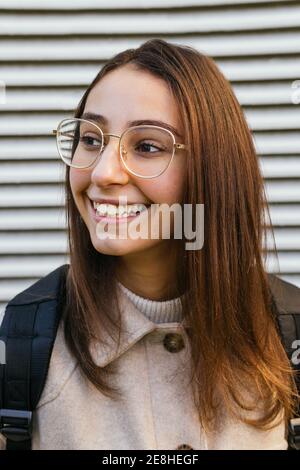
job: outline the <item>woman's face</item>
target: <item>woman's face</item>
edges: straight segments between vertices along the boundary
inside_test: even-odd
[[[94,217],[92,199],[115,199],[119,201],[120,196],[127,198],[127,203],[154,204],[166,203],[170,206],[175,203],[180,203],[182,200],[186,166],[185,162],[186,156],[184,151],[177,150],[170,165],[164,173],[157,177],[149,179],[143,179],[128,172],[120,159],[118,147],[119,143],[118,139],[111,137],[107,142],[100,157],[91,167],[83,169],[70,168],[70,184],[75,203],[89,231],[92,243],[95,249],[101,253],[121,256],[150,249],[159,244],[167,249],[171,240],[163,240],[160,236],[152,239],[150,232],[146,238],[131,238],[126,230],[126,237],[99,237],[99,223]],[[165,81],[145,71],[136,70],[131,63],[111,71],[98,82],[91,91],[88,96],[83,113],[91,113],[101,115],[106,119],[107,125],[97,123],[104,133],[112,133],[120,136],[123,131],[129,127],[128,122],[138,120],[151,120],[160,121],[176,128],[182,137],[175,135],[176,142],[184,143],[183,131],[176,103]],[[136,216],[142,221],[146,217],[150,221],[150,209]],[[119,221],[119,230],[123,223]]]

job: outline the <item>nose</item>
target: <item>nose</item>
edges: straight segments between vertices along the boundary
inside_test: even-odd
[[[93,183],[101,186],[106,186],[112,184],[127,184],[129,178],[129,174],[127,173],[126,169],[122,164],[119,153],[119,140],[118,136],[110,135],[108,143],[106,143],[102,152],[98,157],[97,161],[92,171],[91,175],[91,179]],[[107,137],[105,140],[107,141]]]

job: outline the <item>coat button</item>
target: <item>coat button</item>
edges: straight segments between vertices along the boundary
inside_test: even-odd
[[[178,450],[193,450],[193,449],[190,445],[186,444],[182,444],[180,445],[175,449]]]
[[[172,353],[174,352],[178,352],[184,348],[184,341],[182,335],[178,333],[169,333],[165,335],[163,342],[165,349]]]

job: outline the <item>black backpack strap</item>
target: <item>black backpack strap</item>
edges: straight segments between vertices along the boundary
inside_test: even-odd
[[[297,373],[295,378],[299,394],[300,394],[300,360],[294,361],[296,347],[299,351],[300,344],[295,343],[296,340],[300,341],[300,288],[288,282],[281,279],[273,274],[268,273],[273,300],[273,310],[276,315],[280,335],[285,349],[293,367]],[[300,450],[300,402],[298,402],[298,409],[294,418],[290,420],[288,432],[289,449],[295,449]]]
[[[64,289],[66,276],[69,265],[65,264],[56,269],[16,296],[7,304],[2,324],[0,328],[0,339],[5,343],[5,359],[4,364],[0,364],[0,432],[5,436],[8,450],[26,450],[31,449],[31,443],[33,423],[33,413],[39,401],[46,379],[51,355],[64,303]]]

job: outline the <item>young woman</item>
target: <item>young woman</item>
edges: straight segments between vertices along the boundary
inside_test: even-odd
[[[33,449],[287,449],[286,424],[292,413],[296,391],[292,370],[278,334],[271,306],[268,278],[263,261],[263,238],[266,228],[263,209],[267,208],[262,178],[250,131],[231,87],[212,59],[190,47],[153,39],[136,48],[121,52],[106,63],[83,95],[73,118],[60,122],[56,133],[59,153],[66,165],[66,200],[69,234],[70,262],[66,285],[66,303],[53,350],[46,384],[36,411],[36,425],[33,435]],[[204,204],[203,234],[205,239],[201,249],[186,249],[187,236],[175,237],[175,215],[169,218],[170,237],[165,237],[152,209],[163,204],[195,207]],[[141,238],[130,236],[130,225],[147,221],[158,227],[158,236]],[[103,235],[112,228],[126,236]]]

